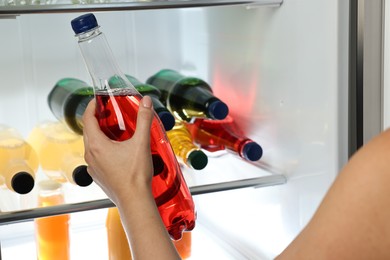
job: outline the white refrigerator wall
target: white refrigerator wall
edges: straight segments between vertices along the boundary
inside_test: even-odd
[[[264,152],[262,162],[269,170],[285,174],[288,179],[287,184],[273,187],[238,190],[195,196],[199,222],[206,226],[231,254],[233,259],[241,256],[249,259],[270,258],[278,254],[298,233],[310,218],[340,169],[347,159],[348,22],[348,1],[326,0],[285,0],[281,7],[265,7],[247,8],[243,6],[118,12],[98,12],[96,16],[123,71],[144,80],[162,68],[172,68],[188,75],[201,77],[210,83],[216,95],[229,105],[231,113],[248,136],[262,145]],[[47,106],[47,95],[56,82],[63,77],[74,77],[91,82],[70,26],[70,20],[80,14],[36,14],[19,16],[14,19],[0,19],[2,37],[0,52],[0,86],[2,95],[0,105],[0,122],[17,128],[25,137],[37,123],[54,118]],[[248,168],[230,167],[237,175]],[[196,178],[208,178],[204,172]],[[221,171],[221,176],[229,173]]]

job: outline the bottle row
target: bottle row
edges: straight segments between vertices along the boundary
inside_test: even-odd
[[[48,104],[54,115],[58,118],[58,122],[44,122],[36,126],[31,132],[26,141],[12,128],[4,125],[0,126],[0,149],[1,153],[0,176],[0,183],[17,193],[24,194],[32,190],[34,183],[34,176],[39,164],[46,175],[50,178],[60,183],[67,182],[81,186],[88,186],[93,182],[86,170],[86,164],[83,158],[84,152],[82,134],[82,116],[88,103],[94,96],[93,88],[83,81],[72,78],[66,78],[58,81],[48,96]],[[142,95],[150,95],[155,111],[163,125],[169,141],[178,160],[185,166],[195,170],[200,170],[206,168],[208,160],[207,156],[202,150],[213,152],[227,149],[246,160],[253,161],[259,160],[262,154],[262,149],[256,142],[247,138],[231,116],[227,115],[227,105],[212,95],[210,86],[201,79],[185,77],[172,70],[163,70],[147,80],[155,85],[142,83],[134,77],[126,75],[128,79]],[[186,100],[178,102],[180,95],[185,91],[178,91],[172,101],[168,103],[167,97],[171,95],[168,90],[173,84],[180,84],[182,89],[191,89],[191,94],[185,94]],[[205,97],[207,93],[208,98],[204,98],[202,105],[196,104],[192,99],[197,96]],[[211,105],[210,99],[217,104]],[[186,82],[192,82],[189,86]]]
[[[203,169],[207,163],[205,156],[198,148],[202,148],[210,152],[214,152],[218,150],[228,150],[249,161],[256,161],[261,158],[263,151],[260,145],[245,136],[233,117],[229,115],[228,105],[213,94],[211,86],[203,80],[195,77],[187,77],[174,70],[164,69],[147,79],[144,84],[132,76],[126,75],[127,83],[121,77],[112,77],[107,84],[112,88],[121,88],[127,84],[133,85],[140,94],[150,96],[155,110],[167,134],[176,155],[188,166],[194,169]],[[49,107],[58,120],[66,123],[75,133],[82,134],[82,116],[89,101],[95,97],[94,89],[85,82],[74,78],[64,78],[57,82],[48,97]]]
[[[46,259],[69,260],[71,253],[71,246],[70,225],[71,213],[62,215],[39,218],[34,220],[35,232],[35,239],[37,259]],[[117,208],[113,207],[108,209],[106,220],[106,225],[108,253],[108,259],[112,260],[121,259],[132,259],[131,252],[125,232],[121,221],[119,212]],[[39,183],[38,204],[42,207],[54,206],[64,203],[64,195],[61,184],[52,180],[44,180]],[[184,232],[180,240],[173,240],[175,247],[183,260],[191,256],[191,232]]]

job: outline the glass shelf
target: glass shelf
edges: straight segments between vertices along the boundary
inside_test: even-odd
[[[271,167],[260,161],[254,164],[245,161],[232,154],[227,153],[223,153],[216,156],[209,156],[209,163],[205,169],[198,171],[183,167],[183,174],[189,187],[190,191],[193,196],[236,189],[247,188],[251,187],[256,188],[278,185],[286,183],[286,177],[278,170]],[[55,215],[113,207],[114,205],[97,186],[94,184],[86,188],[82,188],[71,185],[65,190],[67,198],[66,204],[40,208],[32,207],[33,204],[30,199],[30,206],[16,208],[6,211],[0,212],[0,225],[15,223],[31,220],[38,217],[50,216]],[[79,200],[81,195],[84,201]],[[87,194],[93,194],[92,196]]]
[[[110,11],[133,10],[165,9],[174,8],[205,7],[231,5],[237,5],[258,6],[262,5],[273,6],[278,6],[282,4],[283,0],[254,0],[250,1],[240,0],[242,1],[224,0],[204,1],[198,0],[158,0],[145,1],[107,0],[107,2],[101,3],[93,3],[93,0],[53,0],[52,3],[44,4],[33,4],[34,2],[43,3],[47,2],[44,0],[3,0],[4,2],[13,1],[13,4],[0,5],[0,16],[13,16],[23,14],[46,13],[59,13],[74,12],[97,11]],[[14,4],[16,3],[24,3],[22,4]]]

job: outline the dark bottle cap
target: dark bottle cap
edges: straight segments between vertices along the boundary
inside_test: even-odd
[[[246,144],[245,144],[243,148],[243,154],[244,158],[250,161],[256,161],[260,159],[262,157],[263,151],[260,145],[254,142],[250,142]]]
[[[169,131],[170,130],[174,127],[175,123],[175,120],[172,114],[168,111],[161,111],[157,113],[164,127],[165,131]]]
[[[74,182],[78,185],[82,187],[85,187],[90,185],[93,181],[92,177],[91,177],[87,171],[87,166],[83,165],[82,165],[75,168],[72,175],[73,179]]]
[[[223,102],[219,100],[216,100],[209,105],[208,109],[208,113],[211,118],[219,120],[225,119],[229,112],[228,106]]]
[[[193,169],[198,170],[205,168],[208,162],[208,158],[206,154],[203,152],[199,150],[195,150],[190,153],[187,160],[190,165],[191,165]]]
[[[95,16],[91,13],[87,13],[87,14],[82,15],[72,20],[71,23],[72,28],[76,35],[90,30],[95,28],[98,27],[98,23]]]
[[[33,176],[26,172],[18,172],[18,173],[14,175],[11,181],[11,185],[14,191],[20,194],[26,194],[30,192],[33,188],[35,183]]]

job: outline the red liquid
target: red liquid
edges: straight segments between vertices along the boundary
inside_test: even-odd
[[[254,142],[250,139],[246,137],[238,126],[230,116],[228,116],[222,120],[214,120],[198,118],[192,124],[186,123],[186,125],[194,139],[195,142],[199,144],[202,148],[207,150],[213,152],[220,150],[227,149],[235,153],[244,158],[246,157],[244,147],[249,144]],[[259,149],[261,149],[259,145]]]
[[[195,225],[195,216],[194,204],[190,193],[181,171],[161,123],[156,114],[152,122],[151,133],[151,150],[153,158],[154,168],[154,176],[152,182],[152,191],[162,219],[171,237],[176,240],[180,239],[184,230],[192,230]],[[110,138],[114,140],[121,141],[131,138],[135,131],[139,101],[142,99],[141,95],[134,95],[123,89],[118,89],[118,91],[110,93],[110,95],[106,92],[97,92],[95,95],[97,104],[96,115],[100,126],[103,132]]]

